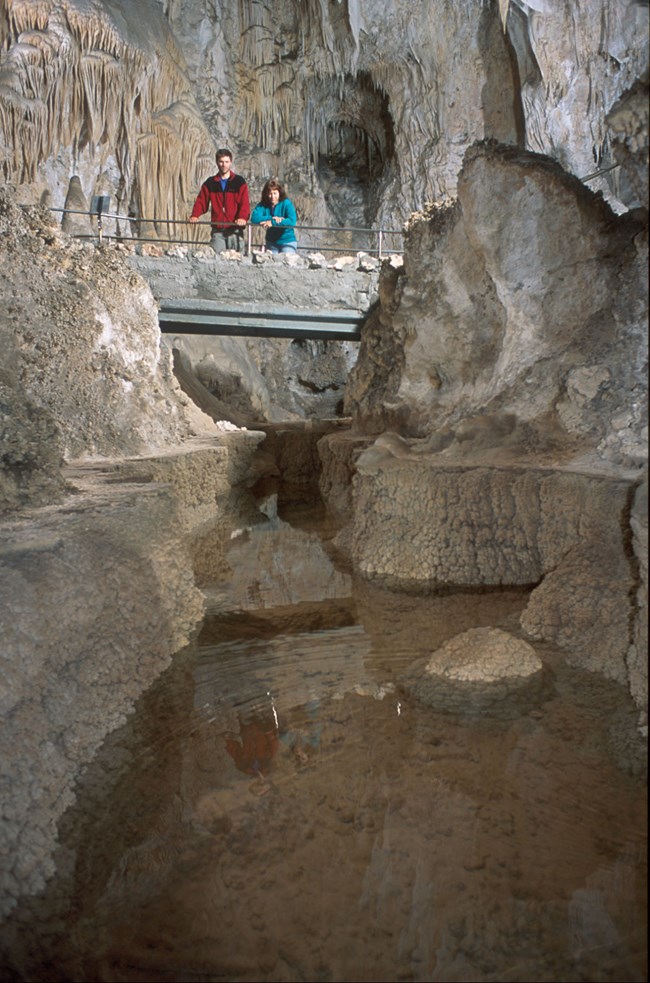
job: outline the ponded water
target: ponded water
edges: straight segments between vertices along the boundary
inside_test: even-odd
[[[417,596],[393,593],[357,580],[331,558],[328,541],[305,521],[289,524],[276,518],[233,537],[225,580],[206,585],[211,607],[198,639],[141,699],[129,723],[109,737],[79,785],[77,803],[62,820],[58,875],[42,898],[22,906],[13,921],[16,938],[6,979],[37,981],[478,981],[643,981],[646,977],[646,783],[635,709],[623,687],[568,666],[562,653],[536,645],[544,667],[544,687],[491,710],[421,706],[402,685],[407,669],[467,628],[490,625],[519,634],[519,615],[527,600],[525,591],[455,592]]]

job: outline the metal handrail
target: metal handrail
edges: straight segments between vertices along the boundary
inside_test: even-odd
[[[620,167],[620,164],[617,163],[600,169],[585,176],[580,178],[581,181],[589,181],[604,174],[608,172],[616,169]]]
[[[190,226],[194,228],[232,228],[233,223],[206,221],[191,222],[187,219],[143,218],[108,212],[96,212],[84,210],[50,207],[50,211],[64,214],[81,215],[97,219],[98,227],[98,238],[100,242],[105,238],[129,242],[137,242],[190,245],[195,247],[208,244],[199,242],[195,239],[163,237],[157,235],[155,239],[145,236],[127,236],[107,234],[103,226],[105,219],[130,223],[175,226]],[[376,253],[380,259],[387,254],[401,254],[401,250],[385,248],[384,244],[386,235],[404,236],[404,230],[378,228],[296,225],[295,230],[334,233],[353,233],[377,236],[377,248],[365,250],[369,255]],[[253,229],[258,228],[262,231],[262,227],[256,223],[247,222],[245,227],[247,231],[247,255],[251,254],[253,246],[252,239]],[[73,237],[81,239],[96,239],[93,234],[72,233]],[[336,247],[318,246],[322,251],[333,252],[341,252]],[[298,246],[299,249],[314,249],[314,246]]]
[[[163,237],[157,234],[155,240],[146,236],[123,236],[119,234],[111,235],[106,233],[103,226],[103,220],[111,220],[129,223],[175,226],[179,225],[215,229],[232,227],[233,223],[219,222],[210,220],[206,221],[191,222],[187,219],[155,218],[128,216],[108,212],[50,207],[51,212],[82,215],[97,218],[97,238],[101,244],[104,237],[120,241],[186,245],[195,247],[208,244],[195,239]],[[388,254],[400,255],[402,250],[384,248],[385,236],[395,235],[404,236],[404,230],[376,228],[296,225],[294,229],[310,232],[345,233],[372,235],[377,237],[377,248],[365,250],[370,255],[377,253],[379,259]],[[578,179],[587,182],[622,166],[616,163],[594,171]],[[247,222],[245,227],[247,231],[245,255],[250,255],[253,249],[252,234],[253,227],[262,228],[259,225]],[[93,234],[72,233],[75,238],[86,239],[96,239]],[[319,249],[324,252],[340,252],[336,247],[320,245]],[[316,248],[297,245],[297,249]]]

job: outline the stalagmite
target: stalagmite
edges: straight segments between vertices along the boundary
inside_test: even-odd
[[[91,231],[90,223],[88,214],[89,208],[88,202],[84,194],[79,177],[75,174],[70,180],[69,186],[64,205],[65,212],[62,217],[61,223],[64,231],[71,235],[89,235]],[[85,215],[74,213],[86,213]]]

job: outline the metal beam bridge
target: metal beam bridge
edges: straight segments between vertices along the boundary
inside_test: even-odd
[[[159,322],[161,332],[169,334],[189,334],[255,337],[360,341],[360,328],[368,313],[350,309],[322,310],[262,307],[257,305],[236,305],[229,302],[225,304],[202,300],[160,301]]]

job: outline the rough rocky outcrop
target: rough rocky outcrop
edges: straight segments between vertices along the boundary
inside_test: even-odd
[[[360,573],[392,585],[420,589],[443,585],[527,584],[534,589],[520,623],[530,637],[563,646],[568,661],[629,685],[641,709],[647,706],[647,687],[636,647],[647,623],[647,588],[643,579],[643,518],[637,497],[632,525],[629,514],[647,465],[647,214],[616,217],[606,204],[546,158],[489,143],[471,148],[458,181],[458,201],[411,220],[402,270],[385,269],[379,282],[380,303],[367,323],[345,401],[356,435],[323,437],[320,446],[325,469],[320,489],[351,522],[338,539]],[[350,497],[332,490],[343,475],[355,473]]]
[[[7,188],[0,194],[0,291],[3,298],[0,331],[4,355],[3,385],[14,392],[16,403],[31,420],[33,432],[37,426],[54,435],[53,445],[61,456],[55,461],[52,449],[43,457],[56,467],[62,457],[107,456],[143,452],[183,440],[198,433],[219,433],[213,422],[198,411],[182,393],[173,376],[170,352],[161,347],[156,305],[147,284],[127,267],[117,247],[97,248],[70,240],[43,209],[17,207]],[[21,447],[11,437],[9,454],[22,455],[26,476],[33,467],[27,447],[32,438],[28,433]]]
[[[574,456],[591,448],[598,456],[624,466],[642,465],[646,455],[647,249],[644,222],[627,215],[618,219],[604,202],[546,158],[487,143],[471,149],[460,176],[457,202],[411,220],[403,271],[385,279],[375,329],[368,330],[346,394],[346,408],[361,431],[379,433],[388,428],[419,437],[436,432],[433,449],[440,450],[445,439],[462,443],[474,458],[479,447],[508,441],[510,452]],[[514,414],[511,435],[491,433],[500,413]],[[475,434],[455,432],[456,425],[478,416]]]

